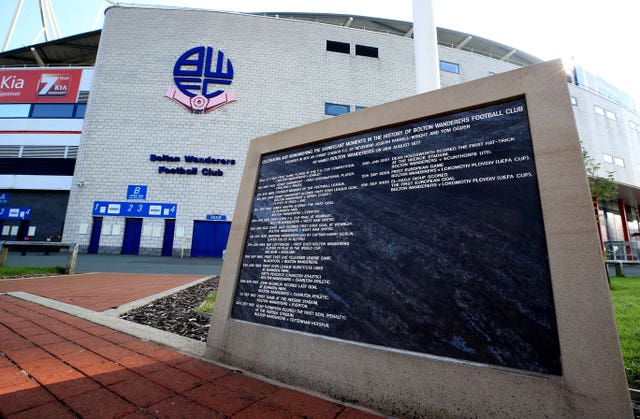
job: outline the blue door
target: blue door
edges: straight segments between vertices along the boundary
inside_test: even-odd
[[[194,221],[194,227],[192,241],[191,256],[198,257],[222,257],[223,252],[226,248],[228,238],[230,230],[231,223],[224,221]]]
[[[88,254],[96,254],[98,253],[101,230],[103,218],[101,217],[94,217],[92,226],[90,242],[88,250]]]
[[[121,254],[126,254],[135,255],[139,254],[140,239],[141,235],[143,218],[126,218],[124,236]]]
[[[231,222],[218,221],[220,222],[215,222],[216,226],[216,233],[214,241],[214,257],[223,257],[223,251],[226,249],[231,226]]]
[[[165,227],[164,232],[162,252],[162,256],[172,256],[175,226],[175,219],[165,219]]]

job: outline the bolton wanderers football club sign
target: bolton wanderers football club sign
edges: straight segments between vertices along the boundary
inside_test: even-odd
[[[231,84],[234,76],[232,61],[226,57],[220,49],[216,53],[212,47],[199,46],[191,49],[182,54],[175,63],[173,72],[175,87],[168,87],[165,96],[179,103],[193,113],[201,114],[210,112],[236,100],[235,91],[225,91],[220,88]]]

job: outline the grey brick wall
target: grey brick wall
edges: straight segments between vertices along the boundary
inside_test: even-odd
[[[174,250],[179,251],[184,237],[191,237],[194,220],[203,220],[207,214],[218,213],[232,216],[249,142],[254,138],[325,118],[324,102],[370,107],[414,94],[414,76],[412,40],[408,38],[316,23],[228,13],[116,7],[107,12],[88,105],[66,222],[65,240],[76,241],[86,250],[90,239],[93,201],[125,201],[127,184],[148,185],[147,202],[178,202]],[[205,115],[192,114],[163,95],[168,87],[173,86],[173,66],[181,54],[195,46],[209,46],[222,51],[234,64],[234,81],[223,89],[237,91],[237,101]],[[189,155],[235,159],[234,166],[194,165],[200,169],[207,167],[224,170],[221,177],[158,174],[159,163],[148,160],[151,153],[178,156]],[[122,244],[125,219],[117,217],[104,217],[101,251],[118,252]],[[145,234],[163,227],[163,221],[146,218],[143,224],[140,253],[160,253],[162,235]],[[348,42],[353,45],[349,55],[326,51],[326,40]],[[378,47],[378,59],[354,55],[355,44]],[[183,161],[163,165],[190,167]]]

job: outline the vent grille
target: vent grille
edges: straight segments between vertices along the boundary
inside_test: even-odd
[[[20,157],[20,146],[0,146],[0,158],[15,158]]]
[[[76,159],[78,146],[23,146],[22,155],[15,155],[12,157],[33,158],[69,158]]]
[[[80,91],[78,95],[78,103],[87,103],[88,101],[90,91]]]

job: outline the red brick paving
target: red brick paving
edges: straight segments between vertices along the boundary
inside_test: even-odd
[[[189,283],[203,277],[195,275],[171,275],[106,273],[85,274],[47,277],[18,280],[0,281],[0,292],[7,292],[22,291],[96,311],[103,311]]]
[[[5,295],[0,295],[0,417],[7,418],[69,417],[114,418],[279,418],[317,418],[366,419],[379,417],[366,412],[258,380],[239,373],[132,337],[127,335],[51,309]]]
[[[7,416],[10,419],[28,419],[39,418],[74,419],[77,417],[73,413],[60,402],[55,401],[48,403]]]

